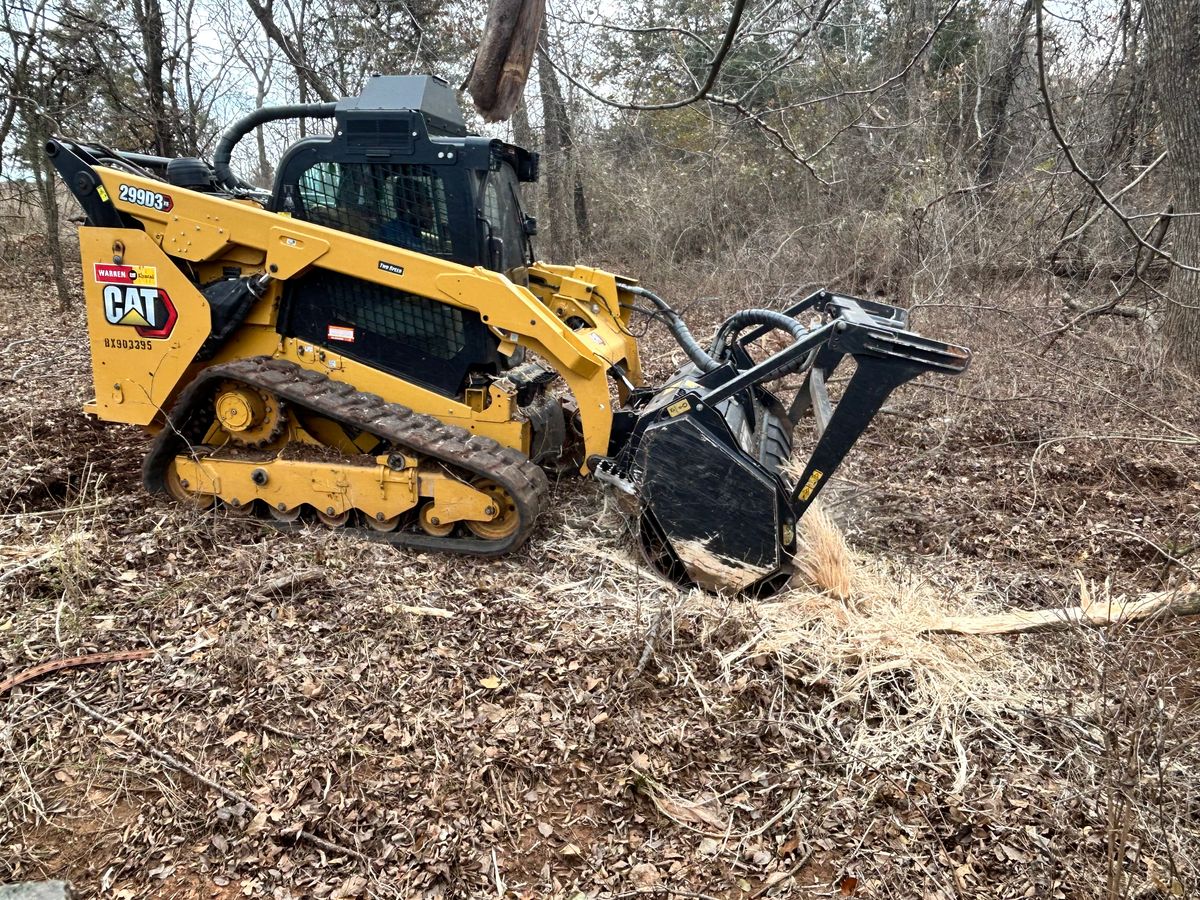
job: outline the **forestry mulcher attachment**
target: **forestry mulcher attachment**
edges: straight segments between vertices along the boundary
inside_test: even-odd
[[[372,77],[361,95],[336,102],[259,109],[227,130],[211,160],[162,158],[64,139],[50,140],[45,150],[87,214],[80,241],[96,396],[84,410],[104,420],[141,426],[155,435],[142,469],[146,486],[200,510],[220,505],[229,515],[260,515],[286,528],[309,516],[405,547],[494,555],[522,545],[548,498],[547,470],[589,472],[627,496],[648,559],[667,577],[707,588],[771,592],[787,579],[799,521],[892,390],[922,372],[961,373],[969,351],[909,332],[903,309],[820,291],[782,311],[750,308],[730,316],[703,347],[666,302],[633,280],[586,266],[537,263],[530,243],[536,223],[520,209],[519,184],[537,179],[538,156],[502,141],[468,134],[453,91],[434,77]],[[251,186],[230,171],[237,141],[265,122],[305,117],[333,118],[332,135],[306,137],[285,151],[270,191]],[[630,321],[639,314],[666,325],[689,361],[663,386],[646,386]],[[785,476],[795,425],[811,412],[819,435],[797,482]],[[834,407],[825,382],[847,355],[857,364]],[[803,383],[788,405],[767,388],[787,375]],[[782,331],[786,345],[767,354],[761,338]]]

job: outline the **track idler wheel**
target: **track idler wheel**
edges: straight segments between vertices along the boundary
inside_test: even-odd
[[[488,540],[500,540],[508,537],[514,533],[520,525],[520,519],[516,504],[508,493],[496,483],[488,479],[481,479],[473,485],[476,489],[489,495],[493,501],[493,507],[496,511],[495,517],[488,521],[480,521],[470,520],[466,522],[468,529],[478,537]]]
[[[214,409],[217,421],[223,431],[236,443],[249,447],[260,447],[275,441],[283,432],[287,420],[282,401],[272,393],[232,381],[223,381],[219,387],[214,400]]]
[[[173,460],[168,466],[165,477],[165,482],[168,493],[174,500],[187,507],[200,511],[211,509],[215,502],[215,497],[208,494],[197,493],[190,490],[190,485],[179,476],[176,465]]]

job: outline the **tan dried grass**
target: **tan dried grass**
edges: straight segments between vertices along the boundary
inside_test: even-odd
[[[774,653],[803,680],[826,687],[832,695],[829,705],[860,704],[877,724],[859,729],[853,741],[860,749],[869,744],[874,751],[905,746],[956,732],[964,712],[976,723],[1007,731],[1012,712],[1035,704],[1041,680],[1012,643],[1001,639],[931,634],[930,627],[950,614],[984,609],[984,596],[975,583],[937,586],[911,565],[852,552],[831,516],[816,507],[801,521],[801,545],[796,559],[797,571],[789,590],[755,606],[762,636],[747,652]]]
[[[697,591],[683,591],[652,574],[628,544],[618,547],[612,537],[619,525],[603,513],[577,529],[570,519],[561,549],[578,572],[587,556],[589,576],[571,579],[547,576],[545,588],[564,612],[564,623],[615,638],[664,642],[683,621],[692,620],[703,636],[735,620],[747,637],[734,650],[720,653],[727,673],[766,655],[777,659],[791,680],[821,692],[828,710],[844,706],[860,708],[857,727],[846,743],[865,758],[883,760],[934,745],[960,746],[965,720],[997,733],[1013,731],[1012,713],[1038,704],[1038,685],[1044,681],[1007,639],[930,633],[930,627],[947,616],[988,611],[985,595],[968,575],[961,584],[935,584],[913,564],[868,556],[851,550],[840,528],[824,510],[814,506],[801,522],[796,575],[786,591],[764,600],[723,597]]]
[[[795,560],[799,573],[808,584],[827,592],[837,599],[845,601],[851,599],[852,577],[856,568],[848,545],[842,532],[822,506],[813,506],[801,521],[799,540],[800,546]]]

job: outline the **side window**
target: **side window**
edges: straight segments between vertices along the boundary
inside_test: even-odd
[[[315,223],[335,227],[337,200],[340,181],[340,164],[323,161],[314,165],[305,171],[300,179],[299,188],[301,207],[297,212],[300,217]]]
[[[429,255],[452,258],[454,253],[446,188],[442,175],[434,167],[423,165],[319,162],[310,167],[300,176],[298,188],[301,203],[295,213],[298,218]]]
[[[488,225],[489,236],[500,239],[503,243],[500,269],[505,271],[524,265],[526,239],[519,202],[516,177],[509,165],[503,164],[498,171],[489,172],[484,183],[481,212]]]
[[[375,239],[432,255],[450,256],[453,252],[448,205],[444,180],[433,167],[420,165],[390,165],[383,177],[383,192],[380,205],[381,225]]]
[[[448,396],[459,396],[471,370],[494,371],[498,370],[497,341],[477,312],[461,309],[437,300],[316,267],[296,279],[290,279],[285,286],[286,315],[281,321],[282,333],[329,348],[342,355],[409,379]]]

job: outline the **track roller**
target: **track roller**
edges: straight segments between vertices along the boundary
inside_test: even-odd
[[[302,511],[302,507],[300,506],[289,508],[281,504],[278,506],[269,506],[268,509],[271,518],[278,522],[285,523],[292,523],[296,521],[300,518]]]
[[[325,510],[317,510],[317,518],[327,527],[333,529],[341,528],[346,525],[350,518],[350,511],[344,511],[340,513],[334,513],[330,511],[334,508],[330,507]]]
[[[256,501],[252,501],[239,503],[235,500],[228,503],[223,503],[223,508],[227,515],[236,518],[252,518],[255,514]]]
[[[401,520],[401,516],[397,515],[390,517],[383,517],[381,512],[373,516],[364,514],[363,519],[369,528],[377,532],[384,533],[394,531],[398,528]]]
[[[422,506],[419,516],[420,525],[425,532],[433,536],[442,537],[450,535],[454,528],[454,523],[441,523],[431,512],[435,507],[434,503],[430,502]]]

